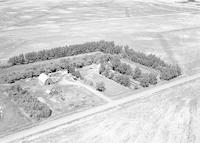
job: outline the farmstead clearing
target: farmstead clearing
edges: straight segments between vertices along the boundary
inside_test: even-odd
[[[47,142],[72,143],[110,143],[178,143],[186,142],[199,143],[200,135],[198,131],[200,127],[199,118],[200,64],[200,49],[198,48],[200,39],[199,2],[166,2],[161,0],[149,1],[130,0],[125,1],[119,0],[88,0],[82,1],[74,0],[70,1],[58,0],[25,1],[26,0],[9,1],[0,1],[0,93],[0,142],[21,143],[21,142],[40,143]]]

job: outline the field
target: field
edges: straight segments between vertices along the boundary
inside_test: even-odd
[[[200,38],[200,28],[188,28],[188,29],[165,32],[161,35],[163,35],[163,41],[167,42],[168,44],[166,48],[166,49],[170,50],[169,51],[176,60],[177,62],[181,67],[185,73],[190,74],[198,73],[200,69],[200,59],[199,55],[200,51],[199,46],[200,46],[199,42]]]
[[[146,98],[142,98],[123,106],[123,108],[118,109],[109,111],[95,116],[84,119],[78,123],[74,125],[68,125],[67,127],[55,132],[53,130],[46,134],[40,137],[35,139],[31,137],[23,140],[24,141],[32,143],[54,142],[58,142],[65,143],[63,142],[90,143],[101,143],[103,142],[120,143],[124,142],[129,143],[129,142],[142,143],[150,142],[155,143],[168,143],[191,142],[196,142],[196,143],[200,141],[199,130],[200,126],[199,117],[199,106],[200,100],[199,96],[200,90],[199,86],[200,82],[200,79],[189,82],[185,84],[174,87],[155,94]]]
[[[0,21],[1,33],[0,32],[1,49],[0,58],[4,60],[13,55],[20,54],[18,53],[61,46],[68,44],[80,43],[88,41],[101,40],[113,40],[118,44],[127,44],[131,47],[137,50],[148,53],[153,53],[170,62],[174,62],[172,57],[163,46],[159,36],[160,32],[183,28],[199,26],[199,15],[190,13],[190,12],[196,12],[198,9],[194,7],[180,7],[181,4],[172,5],[168,5],[160,3],[149,2],[148,4],[145,2],[132,1],[124,3],[121,1],[111,1],[107,0],[94,2],[90,1],[81,2],[79,1],[65,1],[61,0],[57,1],[47,1],[45,0],[41,2],[19,0],[14,2],[10,1],[1,2],[0,10],[2,14]],[[186,22],[185,19],[189,19]]]

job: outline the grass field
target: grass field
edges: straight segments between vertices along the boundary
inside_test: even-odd
[[[172,143],[193,142],[197,143],[200,141],[199,130],[200,126],[199,117],[200,98],[199,97],[200,89],[199,85],[200,83],[200,79],[197,79],[186,84],[171,88],[155,94],[149,97],[136,100],[126,105],[119,109],[84,119],[78,123],[61,130],[44,135],[36,139],[29,139],[29,138],[22,140],[31,143],[56,142],[60,142],[62,143],[66,142],[83,143],[100,143],[104,142],[115,143],[133,143],[131,142],[140,143],[144,143],[148,142],[157,143]],[[16,141],[15,143],[20,141]]]

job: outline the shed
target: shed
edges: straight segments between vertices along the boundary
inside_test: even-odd
[[[54,83],[52,79],[47,75],[44,73],[43,73],[39,75],[38,79],[40,84],[43,85],[50,85]]]

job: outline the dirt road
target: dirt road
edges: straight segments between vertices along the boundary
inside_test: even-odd
[[[110,102],[108,104],[90,109],[86,111],[78,113],[55,120],[49,122],[41,125],[40,126],[36,126],[30,129],[25,130],[20,132],[3,137],[0,140],[0,142],[5,143],[9,142],[22,138],[48,130],[52,128],[55,128],[69,123],[94,114],[100,112],[104,111],[129,102],[133,101],[133,100],[147,97],[153,94],[154,93],[170,88],[175,86],[183,84],[196,79],[199,78],[200,78],[200,74],[196,74],[188,77],[183,77],[176,80],[172,82],[167,83],[143,92],[138,93],[128,97]]]

